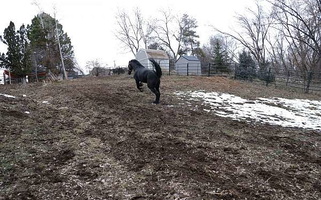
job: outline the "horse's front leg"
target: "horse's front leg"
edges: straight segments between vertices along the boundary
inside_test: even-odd
[[[141,87],[143,86],[142,82],[141,82],[138,80],[136,80],[136,83],[137,89],[141,91],[142,93],[143,89]]]

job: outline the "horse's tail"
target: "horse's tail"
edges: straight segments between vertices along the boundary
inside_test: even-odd
[[[162,75],[162,71],[160,65],[152,58],[148,59],[151,61],[155,68],[157,76],[158,76],[160,79]]]

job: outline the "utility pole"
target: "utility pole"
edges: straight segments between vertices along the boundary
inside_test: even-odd
[[[62,67],[64,79],[66,80],[68,77],[67,78],[67,73],[65,69],[63,57],[61,49],[60,41],[58,32],[58,28],[56,16],[56,10],[54,7],[55,12],[54,10],[54,18],[55,22],[56,34],[58,45],[60,55]]]

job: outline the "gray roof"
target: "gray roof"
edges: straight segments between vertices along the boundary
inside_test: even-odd
[[[189,56],[183,55],[182,57],[189,61],[199,61],[199,59],[195,56]]]

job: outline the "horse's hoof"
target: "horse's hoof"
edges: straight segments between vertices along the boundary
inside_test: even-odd
[[[161,102],[154,101],[153,104],[159,104]]]

